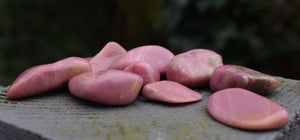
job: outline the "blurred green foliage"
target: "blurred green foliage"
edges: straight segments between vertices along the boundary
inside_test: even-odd
[[[0,0],[0,84],[9,85],[19,73],[32,66],[56,61],[65,57],[74,56],[86,57],[95,55],[108,41],[116,41],[128,49],[147,44],[155,44],[162,45],[171,50],[176,54],[195,48],[205,48],[214,50],[222,55],[226,64],[237,64],[249,67],[267,73],[291,78],[300,79],[300,65],[298,64],[300,49],[300,2],[296,0],[251,1],[247,0],[236,1],[224,0],[217,0],[213,1],[205,0],[131,0],[123,1],[119,0],[103,1],[83,1],[75,0],[71,2],[55,0],[48,1],[34,0]]]

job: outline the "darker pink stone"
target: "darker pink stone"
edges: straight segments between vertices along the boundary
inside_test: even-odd
[[[182,84],[188,87],[194,88],[198,88],[207,87],[209,84],[209,80],[211,75],[216,67],[223,65],[222,58],[220,55],[213,51],[204,49],[196,49],[189,51],[175,56],[171,61],[168,66],[167,73],[166,72],[167,78],[167,80],[174,81]]]
[[[211,95],[208,100],[207,104],[207,108],[212,117],[220,122],[230,126],[242,129],[251,130],[267,130],[280,128],[284,126],[288,123],[289,119],[289,115],[285,108],[270,100],[262,96],[247,90],[238,88],[232,88],[228,89],[222,90]]]
[[[160,79],[160,74],[158,70],[147,63],[141,62],[136,62],[138,63],[133,63],[128,66],[124,69],[124,71],[128,71],[139,75],[143,78],[143,85],[159,81]]]
[[[127,53],[113,61],[112,65],[111,66],[112,69],[118,69],[122,70],[123,69],[129,65],[133,63],[140,62],[144,62],[150,64],[152,67],[157,68],[161,75],[166,73],[167,66],[171,60],[174,56],[174,55],[172,52],[165,48],[160,46],[154,45],[149,45],[147,46],[143,46],[135,48],[127,52]]]
[[[243,88],[263,95],[272,93],[276,88],[280,86],[280,81],[273,77],[269,75],[264,74],[257,71],[252,70],[248,68],[243,67],[234,65],[224,65],[217,68],[216,68],[211,77],[210,82],[210,88],[214,91],[216,91],[228,88]]]
[[[145,85],[142,91],[143,96],[148,99],[153,100],[165,102],[170,103],[185,103],[198,101],[202,99],[202,95],[201,94],[190,89],[178,83],[171,81],[160,81],[158,82],[157,82]]]

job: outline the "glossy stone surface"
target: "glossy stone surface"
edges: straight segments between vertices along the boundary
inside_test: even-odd
[[[115,59],[124,54],[127,52],[121,45],[115,42],[108,42],[98,54],[97,54],[92,58],[91,58],[90,62],[93,74],[104,70],[110,69],[108,68],[112,65],[111,64]],[[87,58],[85,59],[90,59],[88,58]]]
[[[288,123],[289,119],[289,115],[286,109],[274,102],[264,97],[247,90],[238,88],[232,88],[228,89],[225,89],[212,94],[209,98],[207,102],[207,108],[212,117],[220,122],[230,126],[242,129],[251,130],[267,130],[280,128],[284,126]]]
[[[192,102],[199,101],[202,99],[202,95],[201,94],[190,89],[178,83],[171,81],[161,81],[149,84],[148,84],[143,87],[142,93],[145,98],[152,100],[170,103],[187,103]]]
[[[137,100],[128,105],[119,107],[97,104],[90,101],[80,99],[75,97],[66,89],[61,89],[49,92],[49,93],[28,98],[21,100],[7,100],[5,95],[6,88],[0,86],[0,109],[1,113],[0,122],[1,127],[0,132],[0,136],[9,139],[17,139],[22,132],[10,129],[1,124],[6,123],[15,128],[19,128],[25,130],[27,135],[23,135],[23,139],[30,139],[28,135],[32,134],[41,136],[43,138],[53,140],[92,140],[96,139],[103,140],[163,140],[253,140],[299,140],[300,112],[300,81],[277,77],[281,82],[281,86],[275,90],[272,94],[268,95],[267,98],[274,101],[287,109],[289,113],[290,117],[289,123],[280,129],[265,131],[247,131],[230,127],[217,121],[210,116],[207,110],[207,99],[211,96],[212,92],[206,89],[195,90],[203,95],[201,101],[188,104],[170,104],[153,102],[148,100],[141,96],[138,96]]]
[[[78,97],[96,102],[101,104],[110,105],[123,105],[128,104],[134,101],[139,93],[141,89],[143,81],[142,77],[136,74],[124,71],[116,70],[105,70],[96,75],[92,72],[84,73],[73,78],[69,82],[68,86],[70,92],[74,95]]]
[[[143,78],[143,85],[159,81],[160,79],[160,74],[158,70],[147,63],[141,62],[136,62],[138,63],[133,63],[127,66],[124,70],[125,71],[131,72],[139,75]]]
[[[75,57],[71,57],[60,60],[54,63],[41,65],[30,68],[20,74],[12,84],[8,90],[7,95],[8,99],[18,99],[31,96],[42,93],[59,88],[63,86],[73,77],[79,74],[86,72],[91,71],[91,68],[89,62],[83,58]]]
[[[148,46],[143,46],[132,49],[122,56],[118,58],[112,63],[111,68],[114,69],[118,69],[122,70],[123,69],[132,63],[140,62],[144,62],[150,64],[152,67],[157,68],[161,75],[166,73],[167,66],[171,60],[174,56],[174,55],[172,52],[165,48],[160,46],[154,45],[146,45]]]
[[[233,65],[224,65],[217,68],[216,68],[211,77],[210,82],[210,88],[214,91],[216,91],[228,88],[241,88],[249,90],[259,94],[264,95],[272,93],[276,88],[280,86],[280,81],[273,77],[269,75],[265,74],[259,72],[245,67]]]
[[[169,80],[177,82],[182,84],[188,87],[197,88],[208,87],[210,77],[216,67],[223,65],[222,58],[219,54],[210,50],[200,49],[196,49],[183,53],[177,55],[173,58],[168,66],[167,73],[167,80]]]

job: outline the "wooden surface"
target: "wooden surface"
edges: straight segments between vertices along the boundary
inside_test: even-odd
[[[281,105],[287,109],[290,116],[290,120],[288,125],[281,129],[269,131],[244,131],[226,126],[214,120],[208,113],[206,107],[206,102],[211,93],[209,90],[197,90],[204,96],[200,102],[180,105],[174,105],[148,101],[141,96],[133,103],[126,106],[114,107],[106,106],[79,99],[71,95],[66,89],[62,89],[36,96],[20,100],[8,100],[4,94],[0,96],[0,138],[35,139],[72,140],[86,139],[84,140],[102,139],[117,140],[126,139],[130,140],[141,139],[159,140],[204,139],[213,140],[217,139],[228,140],[255,140],[294,139],[299,139],[300,105],[300,81],[279,78],[282,83],[280,87],[272,94],[266,97]],[[0,87],[2,94],[4,88]],[[23,137],[17,137],[19,133]]]

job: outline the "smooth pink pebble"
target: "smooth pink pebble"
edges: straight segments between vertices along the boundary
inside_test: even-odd
[[[221,90],[211,95],[208,100],[207,104],[207,108],[212,117],[220,122],[233,127],[242,129],[251,130],[267,130],[280,128],[284,126],[288,123],[289,117],[287,110],[281,106],[274,102],[262,96],[247,90],[239,88],[228,88],[230,89]]]

